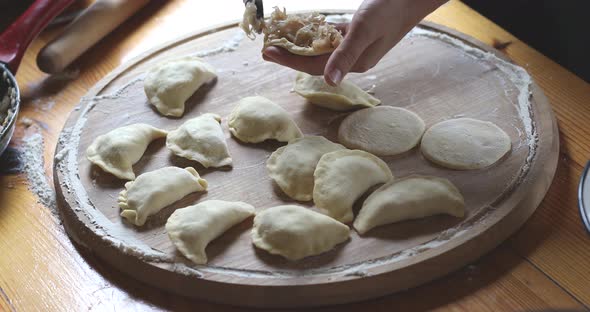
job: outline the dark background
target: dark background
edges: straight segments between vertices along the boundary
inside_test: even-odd
[[[586,81],[590,83],[590,0],[462,0],[467,4],[483,15],[487,17],[526,43],[571,71]],[[28,7],[32,0],[0,0],[0,11],[6,16],[17,16]],[[69,11],[77,11],[92,1],[81,0]],[[0,30],[4,29],[12,21],[8,20],[0,20]]]
[[[464,0],[464,2],[511,33],[518,38],[576,74],[587,82],[590,82],[590,0]]]

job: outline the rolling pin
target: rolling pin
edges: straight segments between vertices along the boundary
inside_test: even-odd
[[[45,46],[39,53],[37,57],[37,66],[44,72],[52,74],[61,72],[72,62],[102,38],[111,32],[128,18],[148,3],[150,0],[97,0],[65,28],[63,32]]]

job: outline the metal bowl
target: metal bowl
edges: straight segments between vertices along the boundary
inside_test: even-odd
[[[0,154],[2,154],[8,145],[11,138],[14,132],[20,106],[20,95],[16,80],[14,76],[4,64],[0,62],[0,140]]]

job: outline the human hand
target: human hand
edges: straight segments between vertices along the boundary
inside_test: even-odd
[[[342,31],[344,39],[334,52],[330,54],[315,56],[300,56],[292,54],[285,50],[277,47],[268,47],[263,52],[263,59],[273,62],[314,75],[323,75],[327,83],[334,86],[339,84],[348,72],[364,72],[375,66],[383,56],[399,42],[418,22],[445,2],[447,0],[365,0],[354,15],[351,23],[337,25],[338,29]]]

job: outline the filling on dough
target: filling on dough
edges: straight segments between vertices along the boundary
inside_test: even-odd
[[[343,38],[341,34],[333,25],[329,24],[325,21],[325,16],[316,12],[300,15],[287,15],[285,9],[281,10],[276,6],[273,12],[263,31],[265,35],[265,44],[270,43],[274,40],[284,38],[299,47],[312,48],[315,52],[328,51],[333,51],[341,42]]]
[[[252,1],[246,5],[243,22],[239,25],[252,40],[254,36],[253,32],[264,34],[264,47],[275,45],[283,47],[292,52],[297,54],[308,55],[316,55],[330,52],[340,45],[343,39],[342,34],[336,29],[334,25],[330,24],[325,21],[325,16],[315,12],[305,14],[287,15],[286,10],[275,7],[269,19],[265,21],[256,19],[256,6]]]

